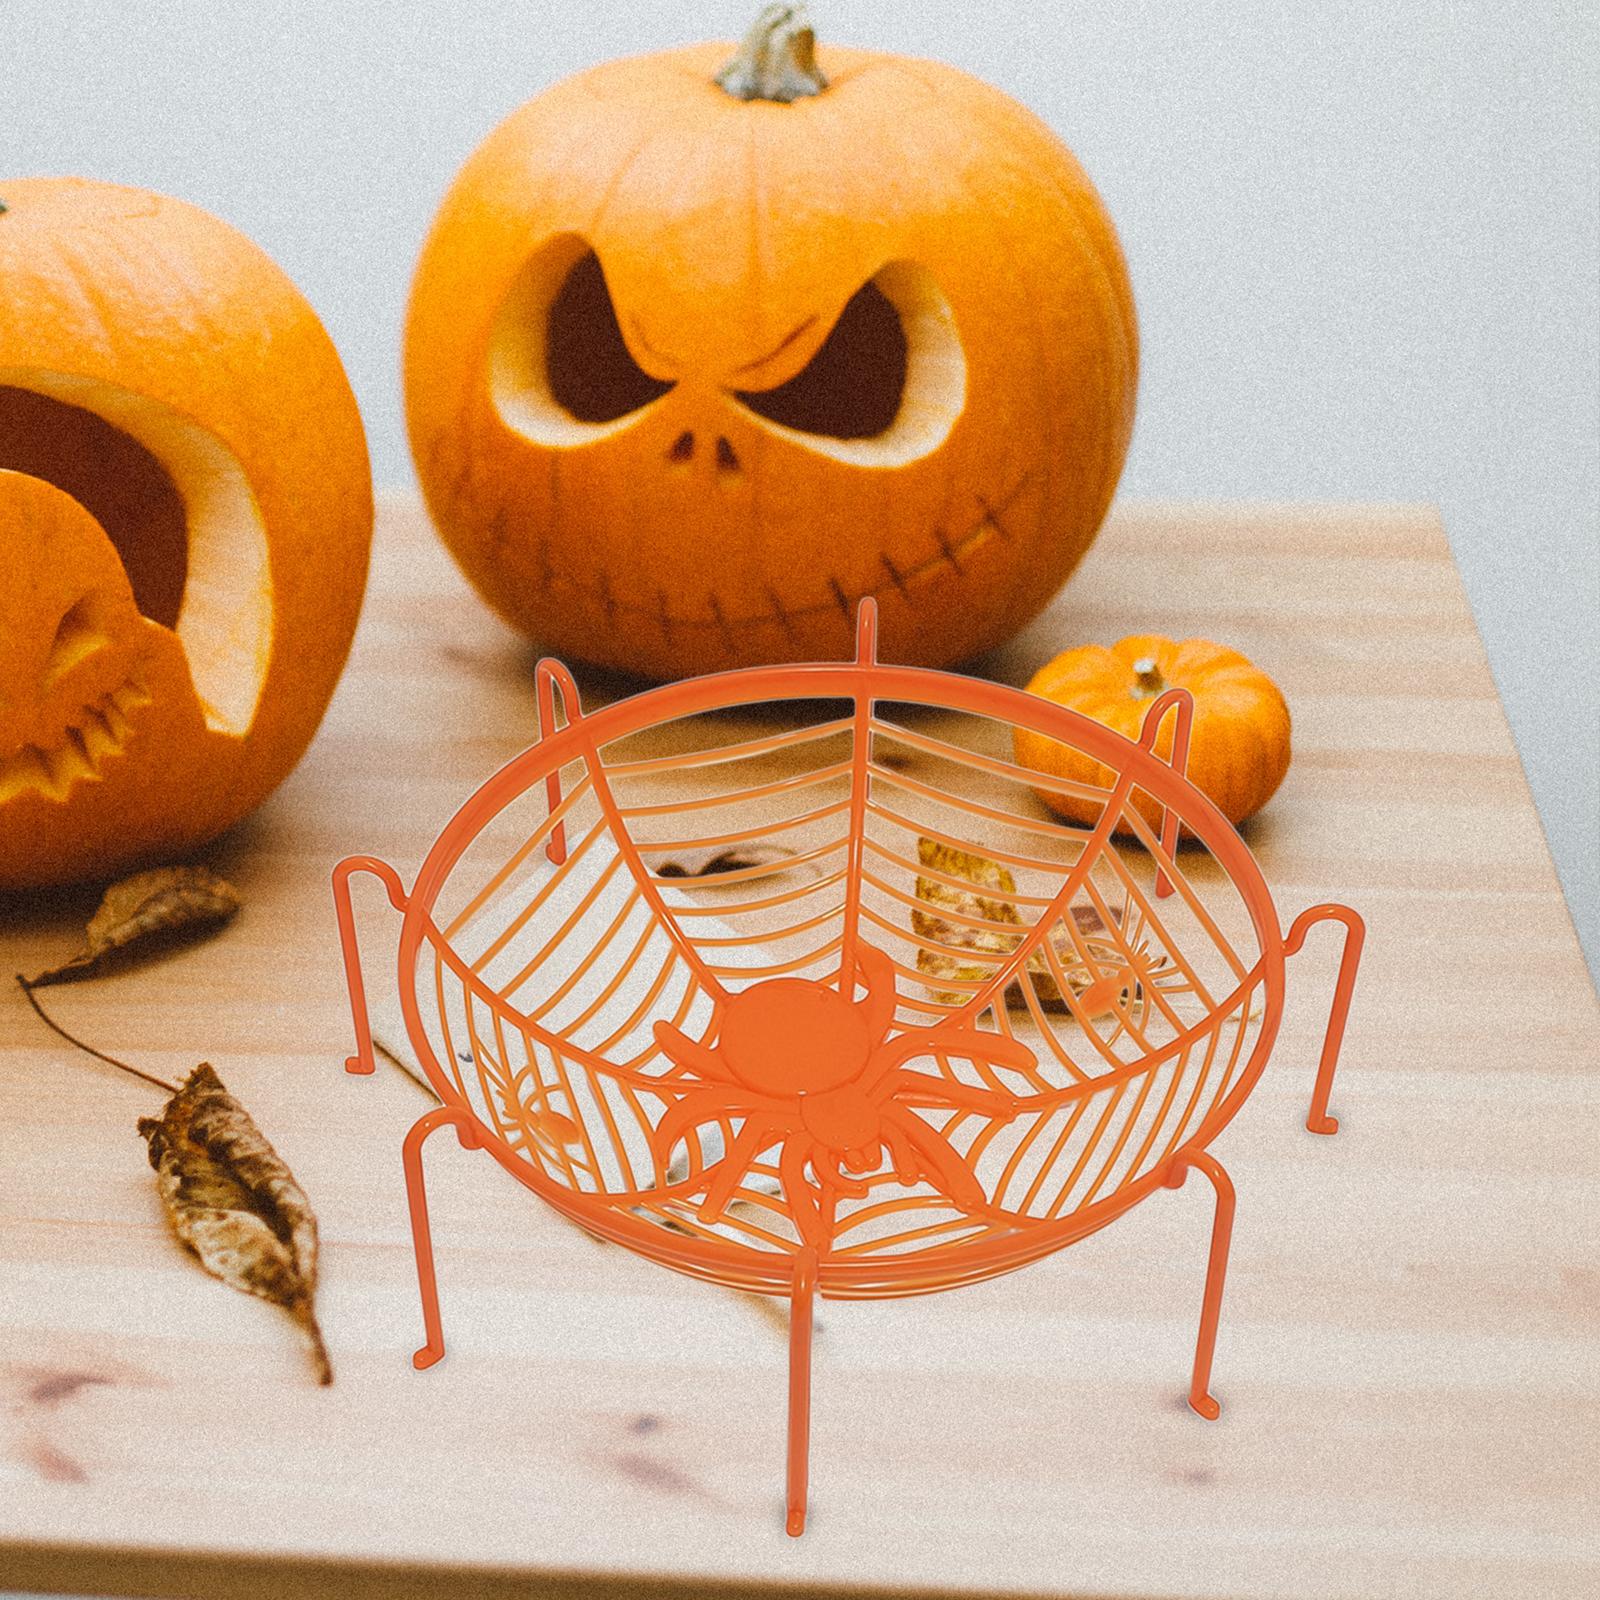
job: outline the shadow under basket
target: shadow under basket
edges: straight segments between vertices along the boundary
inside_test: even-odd
[[[349,879],[374,873],[403,917],[397,975],[408,1040],[442,1104],[417,1120],[402,1147],[426,1334],[419,1369],[444,1354],[421,1159],[426,1136],[445,1123],[581,1227],[683,1273],[790,1301],[787,1530],[805,1527],[813,1300],[911,1296],[1005,1274],[1085,1237],[1195,1168],[1213,1185],[1216,1205],[1189,1402],[1205,1418],[1219,1414],[1208,1388],[1235,1202],[1231,1181],[1209,1149],[1264,1071],[1283,1014],[1286,963],[1319,920],[1344,925],[1343,954],[1307,1127],[1332,1134],[1327,1105],[1363,939],[1362,919],[1339,904],[1308,908],[1285,934],[1258,864],[1226,818],[1183,776],[1193,701],[1176,688],[1151,701],[1138,743],[1025,692],[952,674],[877,663],[875,606],[864,601],[855,661],[751,669],[671,684],[584,714],[567,669],[547,660],[537,671],[540,741],[489,779],[442,830],[408,894],[387,863],[355,855],[334,869],[334,892],[358,1046],[349,1071],[374,1070]],[[1016,728],[1070,744],[1099,763],[1100,785],[1051,780],[1014,762]],[[1069,824],[1040,801],[1048,789],[1083,820]]]

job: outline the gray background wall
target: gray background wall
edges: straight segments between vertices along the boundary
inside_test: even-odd
[[[1600,10],[1589,0],[1362,0],[1337,6],[1300,0],[812,0],[823,37],[942,57],[990,79],[1038,110],[1081,156],[1116,217],[1131,263],[1144,337],[1141,413],[1123,491],[1137,496],[1436,501],[1444,516],[1592,966],[1600,959],[1600,119]],[[635,0],[385,0],[385,4],[200,0],[0,0],[0,175],[81,172],[182,194],[247,230],[295,277],[325,318],[347,361],[368,422],[380,485],[409,482],[396,376],[398,332],[409,269],[432,209],[455,167],[497,119],[555,77],[611,55],[742,32],[757,0],[664,5]]]

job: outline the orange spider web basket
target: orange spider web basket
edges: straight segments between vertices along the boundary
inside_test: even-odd
[[[1341,920],[1345,947],[1307,1127],[1331,1134],[1327,1104],[1364,933],[1354,911],[1320,904],[1283,932],[1263,875],[1239,835],[1183,774],[1192,702],[1182,689],[1152,700],[1137,744],[1070,710],[995,683],[876,662],[874,603],[862,602],[856,660],[750,669],[671,684],[584,714],[565,667],[539,666],[540,741],[489,779],[442,830],[408,895],[391,866],[365,855],[340,862],[333,883],[358,1045],[348,1070],[372,1072],[372,1047],[348,879],[374,872],[403,916],[397,969],[406,1033],[440,1101],[408,1133],[403,1151],[426,1333],[418,1368],[444,1353],[420,1155],[427,1134],[447,1123],[580,1226],[680,1272],[790,1300],[788,1530],[802,1532],[806,1505],[813,1300],[916,1295],[1004,1274],[1084,1237],[1195,1167],[1215,1186],[1217,1205],[1189,1400],[1204,1417],[1218,1414],[1208,1383],[1234,1207],[1232,1184],[1207,1147],[1237,1112],[1266,1065],[1284,1008],[1285,964],[1317,920]],[[1017,727],[1067,742],[1100,762],[1101,785],[1065,783],[1018,767],[1011,753]],[[1045,788],[1076,801],[1083,824],[1066,824],[1038,799]],[[699,856],[717,870],[686,879],[682,859]]]

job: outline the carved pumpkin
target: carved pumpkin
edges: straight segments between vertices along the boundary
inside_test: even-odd
[[[1290,765],[1290,715],[1284,697],[1272,679],[1236,650],[1201,638],[1177,642],[1163,636],[1130,636],[1109,648],[1093,645],[1066,651],[1043,666],[1028,683],[1027,690],[1092,718],[1130,739],[1138,740],[1150,702],[1170,687],[1187,688],[1195,698],[1186,775],[1236,825],[1259,811],[1278,789]],[[1055,740],[1019,728],[1013,737],[1018,763],[1057,778],[1108,788],[1112,775],[1092,758]],[[1040,797],[1057,812],[1080,825],[1092,826],[1099,818],[1099,806],[1041,789]],[[1141,791],[1134,795],[1134,806],[1153,830],[1160,826],[1160,809]],[[1167,760],[1171,755],[1175,718],[1169,714],[1158,731],[1155,751]]]
[[[216,835],[259,803],[292,768],[316,729],[348,652],[363,591],[373,516],[362,424],[335,350],[309,306],[279,269],[240,234],[196,208],[134,189],[73,179],[0,183],[0,750],[0,889],[109,875],[137,861],[169,857]]]
[[[406,326],[405,383],[412,448],[433,519],[471,581],[503,616],[553,650],[662,678],[763,661],[847,655],[858,600],[877,596],[886,657],[935,665],[967,657],[1002,640],[1042,608],[1089,546],[1113,494],[1132,427],[1136,326],[1125,266],[1107,213],[1073,157],[1038,120],[997,90],[941,64],[843,48],[818,52],[793,6],[772,6],[718,79],[728,46],[704,45],[606,64],[553,87],[510,116],[470,159],[448,194],[419,261]]]

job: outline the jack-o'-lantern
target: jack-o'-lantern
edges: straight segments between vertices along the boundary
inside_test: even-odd
[[[999,642],[1041,609],[1087,549],[1111,500],[1132,428],[1137,333],[1126,271],[1109,217],[1075,159],[1041,122],[999,91],[945,65],[850,49],[815,49],[799,7],[771,6],[719,76],[728,45],[698,46],[607,64],[554,86],[511,115],[471,157],[446,197],[420,258],[406,324],[405,379],[411,444],[432,516],[469,579],[502,615],[550,649],[657,677],[849,652],[858,600],[877,597],[885,655],[907,663],[948,664]]]
[[[306,301],[262,251],[222,222],[189,205],[130,188],[78,179],[0,182],[0,768],[0,889],[104,877],[135,863],[170,858],[216,835],[258,804],[293,767],[316,729],[348,652],[364,587],[373,511],[363,427],[335,349]]]

